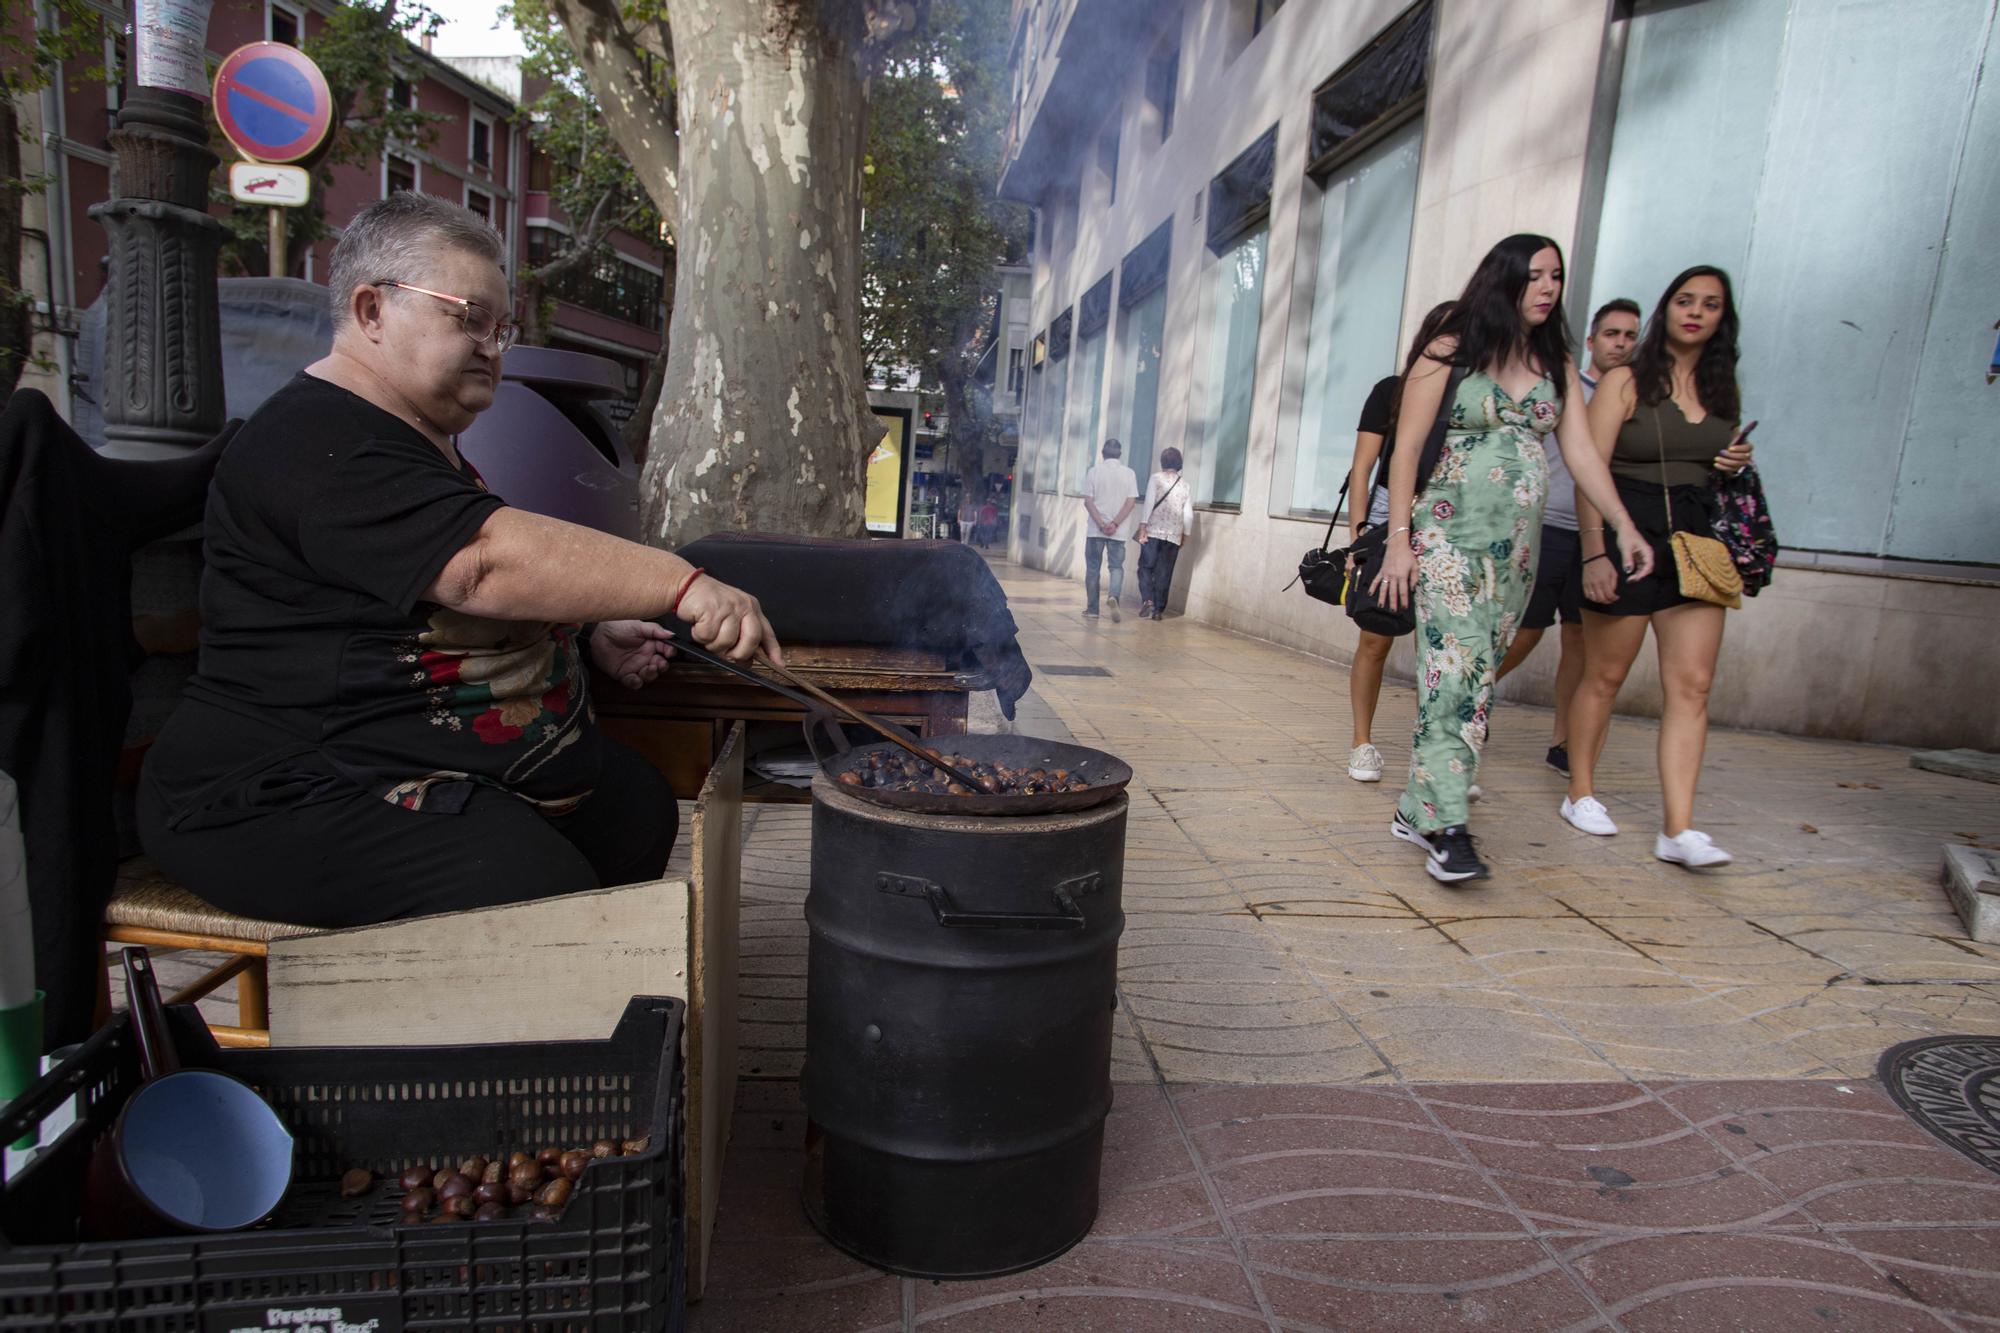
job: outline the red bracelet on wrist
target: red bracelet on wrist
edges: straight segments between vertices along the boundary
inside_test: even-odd
[[[693,583],[705,573],[705,568],[695,567],[680,586],[669,609],[668,614],[677,618],[680,604]]]

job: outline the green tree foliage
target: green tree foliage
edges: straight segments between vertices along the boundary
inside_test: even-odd
[[[303,49],[319,66],[327,80],[336,112],[330,147],[314,168],[314,201],[306,207],[286,209],[288,255],[295,256],[331,233],[322,203],[337,166],[371,167],[395,144],[425,148],[433,141],[444,116],[401,105],[393,95],[399,77],[416,83],[424,58],[413,39],[436,31],[443,19],[419,0],[350,0],[325,17],[325,27],[305,41]],[[224,219],[230,233],[223,250],[223,271],[258,276],[269,274],[267,208],[235,201],[228,194],[226,175],[218,171],[211,198],[230,207]],[[214,123],[211,110],[211,142],[225,162],[238,157]]]
[[[521,114],[521,128],[550,163],[549,195],[569,228],[567,234],[551,232],[551,248],[539,262],[522,267],[519,294],[524,308],[524,342],[545,343],[552,303],[547,289],[566,275],[593,262],[610,249],[609,236],[616,230],[667,240],[663,209],[671,209],[675,200],[656,201],[615,140],[585,72],[563,30],[543,0],[513,0],[501,11],[512,19],[528,50],[523,63],[524,93],[530,97]],[[660,53],[641,52],[641,77],[646,91],[672,119],[674,91],[671,62]]]
[[[976,410],[970,377],[985,348],[999,292],[994,266],[1021,258],[1026,244],[1026,210],[995,195],[1007,109],[1007,5],[1004,0],[932,0],[915,31],[900,42],[870,84],[868,150],[864,171],[863,337],[865,361],[878,376],[905,367],[945,394],[954,458],[964,474],[976,473],[993,428],[989,411]]]
[[[107,29],[103,17],[83,0],[52,0],[43,7],[44,21],[38,24],[34,6],[0,6],[0,402],[9,397],[32,356],[32,295],[22,285],[21,262],[25,204],[48,185],[47,175],[25,172],[22,151],[25,131],[19,119],[20,100],[40,93],[65,72],[70,83],[103,82],[105,75],[100,58]]]

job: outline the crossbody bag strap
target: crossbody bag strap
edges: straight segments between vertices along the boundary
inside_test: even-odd
[[[1159,508],[1178,488],[1183,478],[1178,474],[1172,486],[1156,500],[1149,511],[1147,520],[1149,524]]]
[[[1657,403],[1653,408],[1655,422],[1656,442],[1658,446],[1662,486],[1662,497],[1666,520],[1666,531],[1670,537],[1674,530],[1671,506],[1671,497],[1668,485],[1664,450],[1663,431],[1660,420],[1662,414]]]
[[[1332,511],[1327,531],[1320,548],[1323,552],[1331,549],[1331,543],[1345,507],[1351,481],[1351,471],[1349,477],[1344,479]]]

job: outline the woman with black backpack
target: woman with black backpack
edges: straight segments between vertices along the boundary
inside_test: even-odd
[[[1372,389],[1361,411],[1351,471],[1342,493],[1350,498],[1350,549],[1365,531],[1386,524],[1389,510],[1387,442],[1393,438],[1396,409],[1403,378],[1435,336],[1454,302],[1439,303],[1426,315],[1409,350],[1401,372],[1383,378]],[[1386,662],[1396,637],[1358,627],[1358,637],[1350,670],[1350,697],[1353,743],[1348,766],[1348,777],[1361,783],[1379,782],[1385,769],[1381,753],[1372,742],[1372,725],[1380,694]],[[1350,556],[1350,573],[1360,562]]]
[[[1390,832],[1426,850],[1431,877],[1449,883],[1487,877],[1466,824],[1469,790],[1475,780],[1496,673],[1519,624],[1531,587],[1548,479],[1543,439],[1555,433],[1580,492],[1605,516],[1629,576],[1641,577],[1653,570],[1653,553],[1620,500],[1582,412],[1565,412],[1565,405],[1582,397],[1560,301],[1564,277],[1560,247],[1548,237],[1517,233],[1490,249],[1422,357],[1404,379],[1390,469],[1390,511],[1386,550],[1371,589],[1388,609],[1415,606],[1419,702],[1410,776]],[[1423,453],[1442,412],[1445,427],[1431,473],[1421,477]]]

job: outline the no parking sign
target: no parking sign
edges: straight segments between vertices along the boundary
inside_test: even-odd
[[[325,144],[332,126],[333,107],[329,87],[316,63],[292,46],[273,42],[255,42],[229,53],[216,72],[213,89],[213,105],[218,124],[231,143],[249,159],[268,163],[297,163],[310,158]]]

